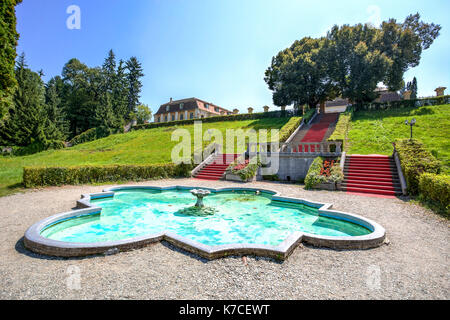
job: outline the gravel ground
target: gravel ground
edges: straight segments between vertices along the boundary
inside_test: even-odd
[[[109,256],[96,256],[87,258],[67,259],[37,255],[24,249],[22,236],[29,226],[41,219],[54,214],[70,210],[82,193],[99,192],[106,186],[73,186],[49,188],[0,198],[0,253],[0,299],[7,299],[448,299],[450,286],[449,260],[450,238],[448,221],[421,207],[409,203],[404,199],[385,199],[346,194],[342,192],[308,191],[297,185],[260,182],[253,182],[245,185],[277,190],[286,195],[333,203],[335,209],[360,214],[376,221],[385,227],[390,244],[370,250],[349,250],[339,251],[300,245],[284,263],[260,257],[233,257],[208,261],[180,250],[165,242],[151,245],[145,248]],[[153,181],[139,184],[152,185],[185,185],[217,187],[235,185],[229,182],[205,182],[197,180],[175,180]],[[77,289],[77,278],[80,285]]]

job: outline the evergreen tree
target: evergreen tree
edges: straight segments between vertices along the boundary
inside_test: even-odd
[[[141,64],[136,57],[131,57],[126,64],[126,68],[128,69],[128,73],[127,77],[128,83],[127,120],[131,112],[135,112],[136,108],[139,104],[140,95],[142,84],[140,78],[144,76],[143,71]]]
[[[16,48],[19,36],[16,30],[16,23],[15,6],[23,0],[2,0],[0,7],[0,57],[0,127],[9,112],[7,111],[13,107],[12,97],[17,83],[15,77],[15,70]]]
[[[5,125],[0,132],[0,136],[4,143],[11,145],[22,146],[27,146],[33,143],[38,143],[45,145],[47,140],[45,134],[47,121],[46,117],[45,102],[45,88],[42,80],[38,73],[34,72],[27,68],[24,53],[18,59],[15,71],[15,75],[18,85],[13,97],[14,107],[10,109],[10,116]]]
[[[61,95],[58,91],[58,84],[61,85],[61,78],[59,77],[52,78],[47,84],[46,87],[45,101],[46,99],[47,125],[47,139],[56,140],[66,140],[69,135],[69,128],[70,124],[67,118],[66,113],[63,107],[62,102]]]
[[[116,77],[116,81],[113,90],[113,109],[115,114],[119,116],[124,120],[127,118],[128,102],[128,78],[126,66],[125,62],[121,59],[117,67]]]
[[[411,88],[410,89],[412,93],[411,94],[411,99],[417,99],[418,88],[417,85],[417,81],[416,77],[414,77],[411,84]]]

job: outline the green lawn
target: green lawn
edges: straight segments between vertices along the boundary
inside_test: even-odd
[[[19,191],[21,187],[23,166],[60,166],[83,165],[124,164],[148,164],[165,163],[171,161],[171,149],[179,142],[171,141],[171,135],[175,127],[163,127],[114,135],[91,142],[60,150],[51,150],[28,156],[18,157],[0,157],[0,197]],[[265,118],[256,120],[214,122],[210,123],[203,123],[202,127],[203,131],[214,128],[220,130],[225,138],[226,129],[280,129],[288,122],[290,118]],[[178,126],[189,131],[193,139],[194,125]],[[225,150],[225,152],[241,152],[245,150]]]
[[[392,143],[399,138],[410,138],[410,126],[404,124],[406,119],[410,120],[414,117],[417,121],[413,129],[413,137],[422,141],[427,147],[443,164],[444,171],[450,173],[450,105],[440,105],[438,106],[426,106],[419,108],[412,108],[398,109],[383,111],[360,111],[355,113],[353,117],[348,135],[348,153],[353,154],[380,154],[391,155],[393,150]]]

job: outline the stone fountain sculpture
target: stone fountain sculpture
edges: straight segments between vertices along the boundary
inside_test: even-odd
[[[194,189],[190,191],[191,193],[192,194],[197,197],[197,201],[195,205],[195,207],[202,208],[204,208],[203,198],[208,195],[210,194],[210,192],[209,190],[199,189]]]
[[[178,211],[178,213],[179,213],[186,216],[205,216],[212,215],[216,213],[216,209],[212,207],[206,207],[203,202],[203,198],[211,193],[209,190],[201,189],[193,189],[189,192],[197,198],[197,202],[194,206],[185,208]]]

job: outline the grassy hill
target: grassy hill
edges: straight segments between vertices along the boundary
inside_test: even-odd
[[[348,143],[347,152],[351,154],[383,154],[388,155],[392,154],[393,148],[391,143],[399,138],[410,138],[410,126],[404,124],[405,120],[415,118],[417,122],[413,129],[413,137],[421,140],[432,153],[442,162],[443,166],[444,172],[450,173],[450,105],[439,105],[437,106],[426,106],[418,108],[411,108],[397,109],[382,111],[358,111],[353,116],[348,134]]]
[[[171,161],[171,149],[179,142],[171,141],[171,135],[175,127],[162,127],[145,130],[134,131],[124,134],[119,134],[60,150],[52,150],[28,156],[18,157],[0,157],[0,197],[15,192],[22,187],[23,166],[63,166],[86,165],[127,164],[149,164],[166,163]],[[227,129],[256,129],[282,129],[291,118],[265,118],[256,120],[230,121],[203,123],[202,128],[204,132],[209,129],[219,129],[225,138]],[[193,139],[194,125],[186,125],[177,127],[187,129]],[[245,150],[225,150],[225,152],[241,152]]]

